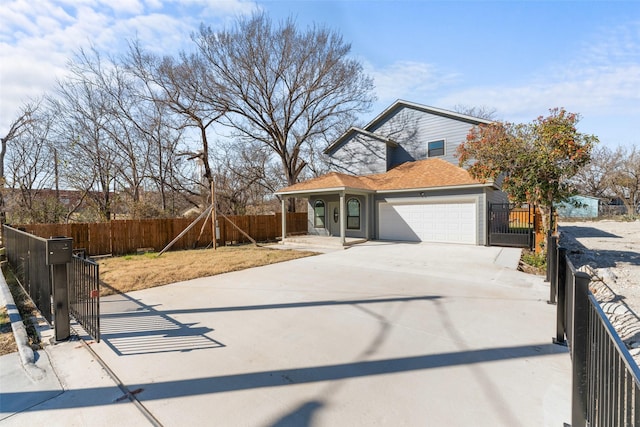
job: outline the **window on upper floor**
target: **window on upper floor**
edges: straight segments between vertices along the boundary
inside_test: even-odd
[[[443,140],[438,140],[434,141],[428,142],[428,157],[444,156],[445,152],[445,141]]]

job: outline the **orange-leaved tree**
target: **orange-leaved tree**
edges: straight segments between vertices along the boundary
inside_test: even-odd
[[[543,213],[543,226],[546,231],[551,229],[550,213],[553,205],[565,201],[576,192],[570,185],[570,179],[584,166],[589,163],[592,147],[598,140],[597,136],[579,133],[576,126],[580,119],[578,114],[568,112],[562,108],[553,108],[547,117],[538,117],[535,121],[525,124],[516,124],[505,122],[497,122],[472,128],[468,134],[465,142],[458,147],[457,153],[460,165],[467,168],[474,179],[498,181],[502,177],[502,188],[508,195],[511,201],[517,203],[527,203],[539,207]]]

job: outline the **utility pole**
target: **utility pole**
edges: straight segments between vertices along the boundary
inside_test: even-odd
[[[215,187],[215,182],[213,179],[211,182],[211,197],[212,209],[211,213],[212,227],[212,239],[213,249],[217,251],[217,247],[216,224],[216,210]]]

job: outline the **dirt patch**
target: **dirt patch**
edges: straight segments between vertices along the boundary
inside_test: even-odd
[[[610,221],[576,222],[559,223],[560,244],[567,248],[569,257],[576,268],[586,268],[593,277],[591,289],[623,340],[627,345],[637,362],[640,362],[640,221],[628,222]]]
[[[546,261],[545,256],[541,254],[537,254],[530,250],[524,249],[518,266],[518,270],[529,274],[542,276],[546,275]]]
[[[16,343],[14,337],[12,329],[10,320],[6,308],[2,307],[0,310],[0,356],[18,351]]]
[[[227,247],[216,249],[167,252],[159,257],[154,253],[131,256],[108,258],[100,261],[101,296],[109,295],[120,292],[124,293],[182,281],[286,261],[317,254],[309,251],[282,250],[251,246]]]
[[[9,268],[3,268],[3,272],[8,286],[26,329],[30,345],[35,349],[39,348],[40,344],[40,339],[31,319],[38,316],[39,312],[29,297],[24,291]],[[17,350],[14,336],[9,316],[8,316],[6,307],[2,307],[0,313],[0,355],[11,353]]]
[[[635,313],[640,314],[640,221],[629,222],[607,221],[560,223],[561,244],[569,249],[569,256],[576,267],[587,265],[593,268],[602,276],[606,278],[606,282],[617,295],[621,296]]]

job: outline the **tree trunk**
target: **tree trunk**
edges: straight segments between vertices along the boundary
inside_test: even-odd
[[[292,213],[296,212],[296,198],[292,197],[290,198],[288,198],[288,207],[287,211]]]

